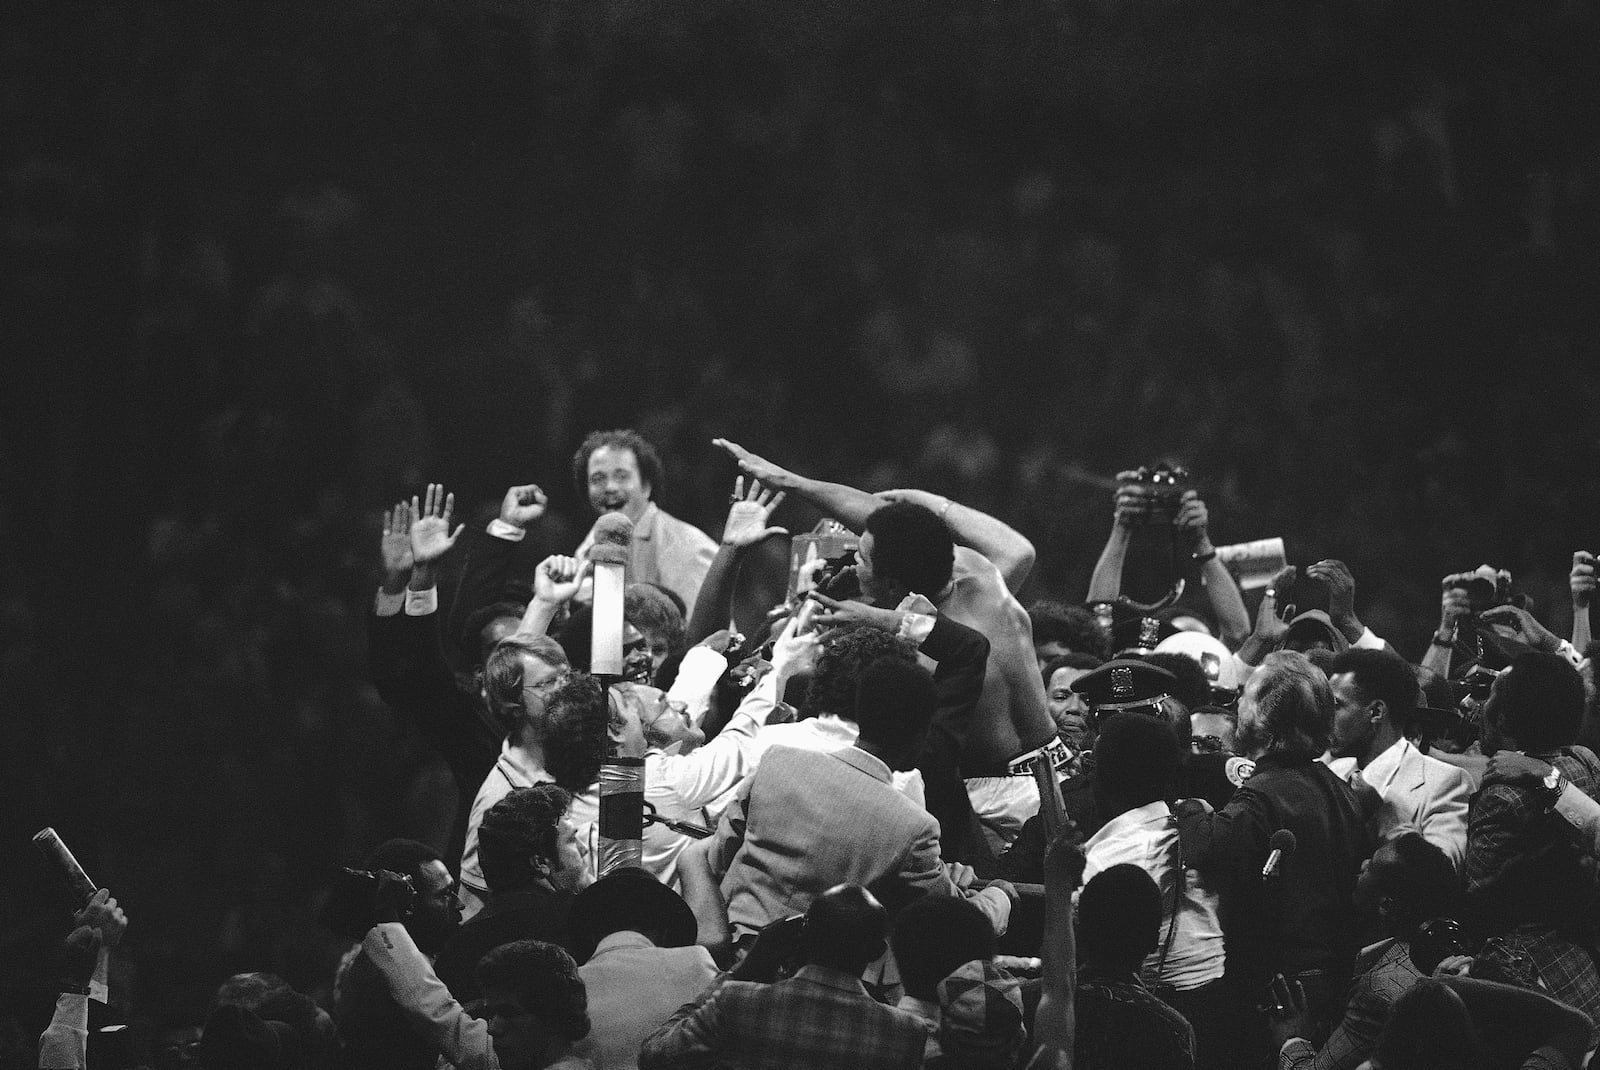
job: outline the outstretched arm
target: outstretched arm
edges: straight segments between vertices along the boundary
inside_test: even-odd
[[[1141,522],[1149,511],[1149,495],[1138,481],[1136,472],[1126,471],[1118,474],[1118,487],[1114,496],[1114,522],[1112,530],[1092,573],[1086,600],[1091,603],[1113,601],[1120,594],[1124,567],[1133,528]]]
[[[858,533],[863,529],[866,517],[883,504],[877,497],[867,492],[846,485],[805,478],[752,453],[736,443],[719,438],[712,441],[734,458],[743,472],[753,477],[770,491],[779,491],[805,500]]]
[[[980,553],[999,568],[1008,588],[1013,592],[1019,591],[1032,569],[1036,556],[1034,545],[1019,532],[992,516],[944,497],[920,490],[898,489],[883,492],[874,496],[881,502],[908,501],[928,508],[944,520],[953,540]]]
[[[1042,970],[1042,992],[1035,1018],[1035,1030],[1041,1053],[1050,1052],[1045,1062],[1035,1059],[1029,1066],[1047,1066],[1063,1070],[1071,1070],[1075,1040],[1075,994],[1076,952],[1073,913],[1073,896],[1081,880],[1086,863],[1082,847],[1081,833],[1069,822],[1049,845],[1045,855],[1045,925],[1041,948]]]
[[[1194,490],[1184,492],[1173,523],[1179,537],[1190,550],[1191,559],[1198,564],[1199,575],[1217,620],[1222,639],[1230,649],[1236,650],[1251,631],[1251,622],[1238,586],[1232,575],[1219,558],[1209,536],[1207,507]]]

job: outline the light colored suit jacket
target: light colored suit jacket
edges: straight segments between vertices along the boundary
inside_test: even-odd
[[[642,1043],[683,1005],[695,1001],[717,977],[717,967],[704,947],[659,948],[637,932],[621,931],[604,937],[578,973],[586,985],[591,1032],[578,1048],[592,1060],[597,1070],[635,1070]]]
[[[1374,819],[1374,833],[1379,842],[1400,831],[1416,830],[1429,842],[1441,848],[1459,871],[1466,853],[1468,805],[1473,789],[1471,779],[1464,770],[1421,753],[1409,740],[1402,738],[1362,770],[1362,777],[1378,792],[1383,802]]]
[[[717,551],[717,543],[697,528],[672,516],[651,502],[634,528],[627,577],[628,583],[654,583],[669,589],[681,597],[686,605],[685,620],[692,612],[698,593]],[[577,599],[586,602],[592,600],[592,580],[585,579]],[[593,543],[593,529],[574,552],[584,558]]]
[[[938,821],[894,788],[888,767],[874,756],[853,746],[827,753],[778,746],[769,751],[720,822],[712,854],[713,867],[724,874],[722,885],[731,923],[744,930],[758,930],[772,921],[805,911],[816,896],[836,884],[849,882],[871,887],[888,883],[938,894],[958,894],[940,860]]]

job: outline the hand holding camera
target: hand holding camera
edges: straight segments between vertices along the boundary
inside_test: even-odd
[[[340,867],[321,917],[322,923],[341,938],[356,941],[361,940],[372,927],[381,923],[406,921],[413,914],[418,900],[414,885],[409,877],[386,870],[370,871]]]
[[[1113,506],[1116,526],[1133,527],[1155,524],[1176,523],[1188,489],[1189,473],[1182,467],[1160,462],[1118,474]],[[1203,503],[1200,504],[1200,521],[1204,523]],[[1188,524],[1194,523],[1192,510]]]
[[[1483,623],[1499,629],[1506,629],[1509,634],[1541,652],[1552,653],[1559,649],[1561,640],[1537,621],[1528,610],[1514,605],[1500,605],[1484,611],[1479,618]]]
[[[1573,603],[1576,608],[1585,609],[1591,604],[1597,585],[1596,565],[1597,561],[1595,554],[1582,550],[1574,552],[1569,582]]]

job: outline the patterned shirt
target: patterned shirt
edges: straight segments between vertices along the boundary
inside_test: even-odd
[[[1395,1001],[1415,984],[1422,975],[1411,962],[1408,944],[1392,941],[1371,966],[1355,979],[1344,1017],[1319,1053],[1307,1040],[1295,1038],[1285,1044],[1279,1055],[1279,1070],[1355,1070],[1370,1056]]]
[[[1152,994],[1134,975],[1116,975],[1085,967],[1079,973],[1075,999],[1076,1021],[1074,1070],[1193,1070],[1195,1063],[1195,1041],[1192,1026],[1181,1014]]]
[[[714,986],[695,1003],[685,1006],[643,1043],[639,1060],[640,1070],[674,1070],[731,1065],[750,1070],[834,1070],[843,1066],[863,1070],[913,1070],[921,1066],[930,1027],[920,1016],[874,1002],[856,976],[811,964],[789,979],[770,985],[728,980]]]

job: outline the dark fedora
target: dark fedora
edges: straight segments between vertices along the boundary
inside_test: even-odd
[[[698,933],[698,924],[690,908],[678,894],[642,869],[629,867],[614,871],[583,890],[573,900],[568,920],[575,956],[579,962],[587,961],[602,938],[614,932],[627,930],[660,934],[659,947],[679,947],[693,945]]]

